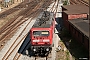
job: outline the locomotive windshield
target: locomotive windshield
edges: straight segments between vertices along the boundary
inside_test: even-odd
[[[33,31],[33,35],[36,36],[49,36],[49,31]]]

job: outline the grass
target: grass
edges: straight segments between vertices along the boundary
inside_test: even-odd
[[[66,54],[66,60],[70,60],[69,57],[69,53],[70,53],[67,49]]]

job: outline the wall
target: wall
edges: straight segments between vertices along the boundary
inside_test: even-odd
[[[72,19],[83,18],[87,18],[87,14],[78,14],[74,15],[76,14],[70,14],[72,15],[68,15],[68,19]]]
[[[62,12],[62,17],[64,25],[68,30],[69,23],[68,25],[68,15],[64,12]]]
[[[87,37],[82,33],[75,27],[70,23],[69,24],[69,29],[70,33],[72,36],[73,37],[79,42],[84,45],[84,46],[88,51],[89,47],[89,38]]]

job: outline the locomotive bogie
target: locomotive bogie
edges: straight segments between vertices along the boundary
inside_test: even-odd
[[[34,53],[35,54],[40,54],[40,55],[49,53],[50,51],[51,53],[52,47],[50,46],[32,46],[31,49]]]

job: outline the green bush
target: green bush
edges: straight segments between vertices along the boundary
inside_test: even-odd
[[[68,0],[65,0],[63,3],[63,5],[67,5],[68,4]]]

